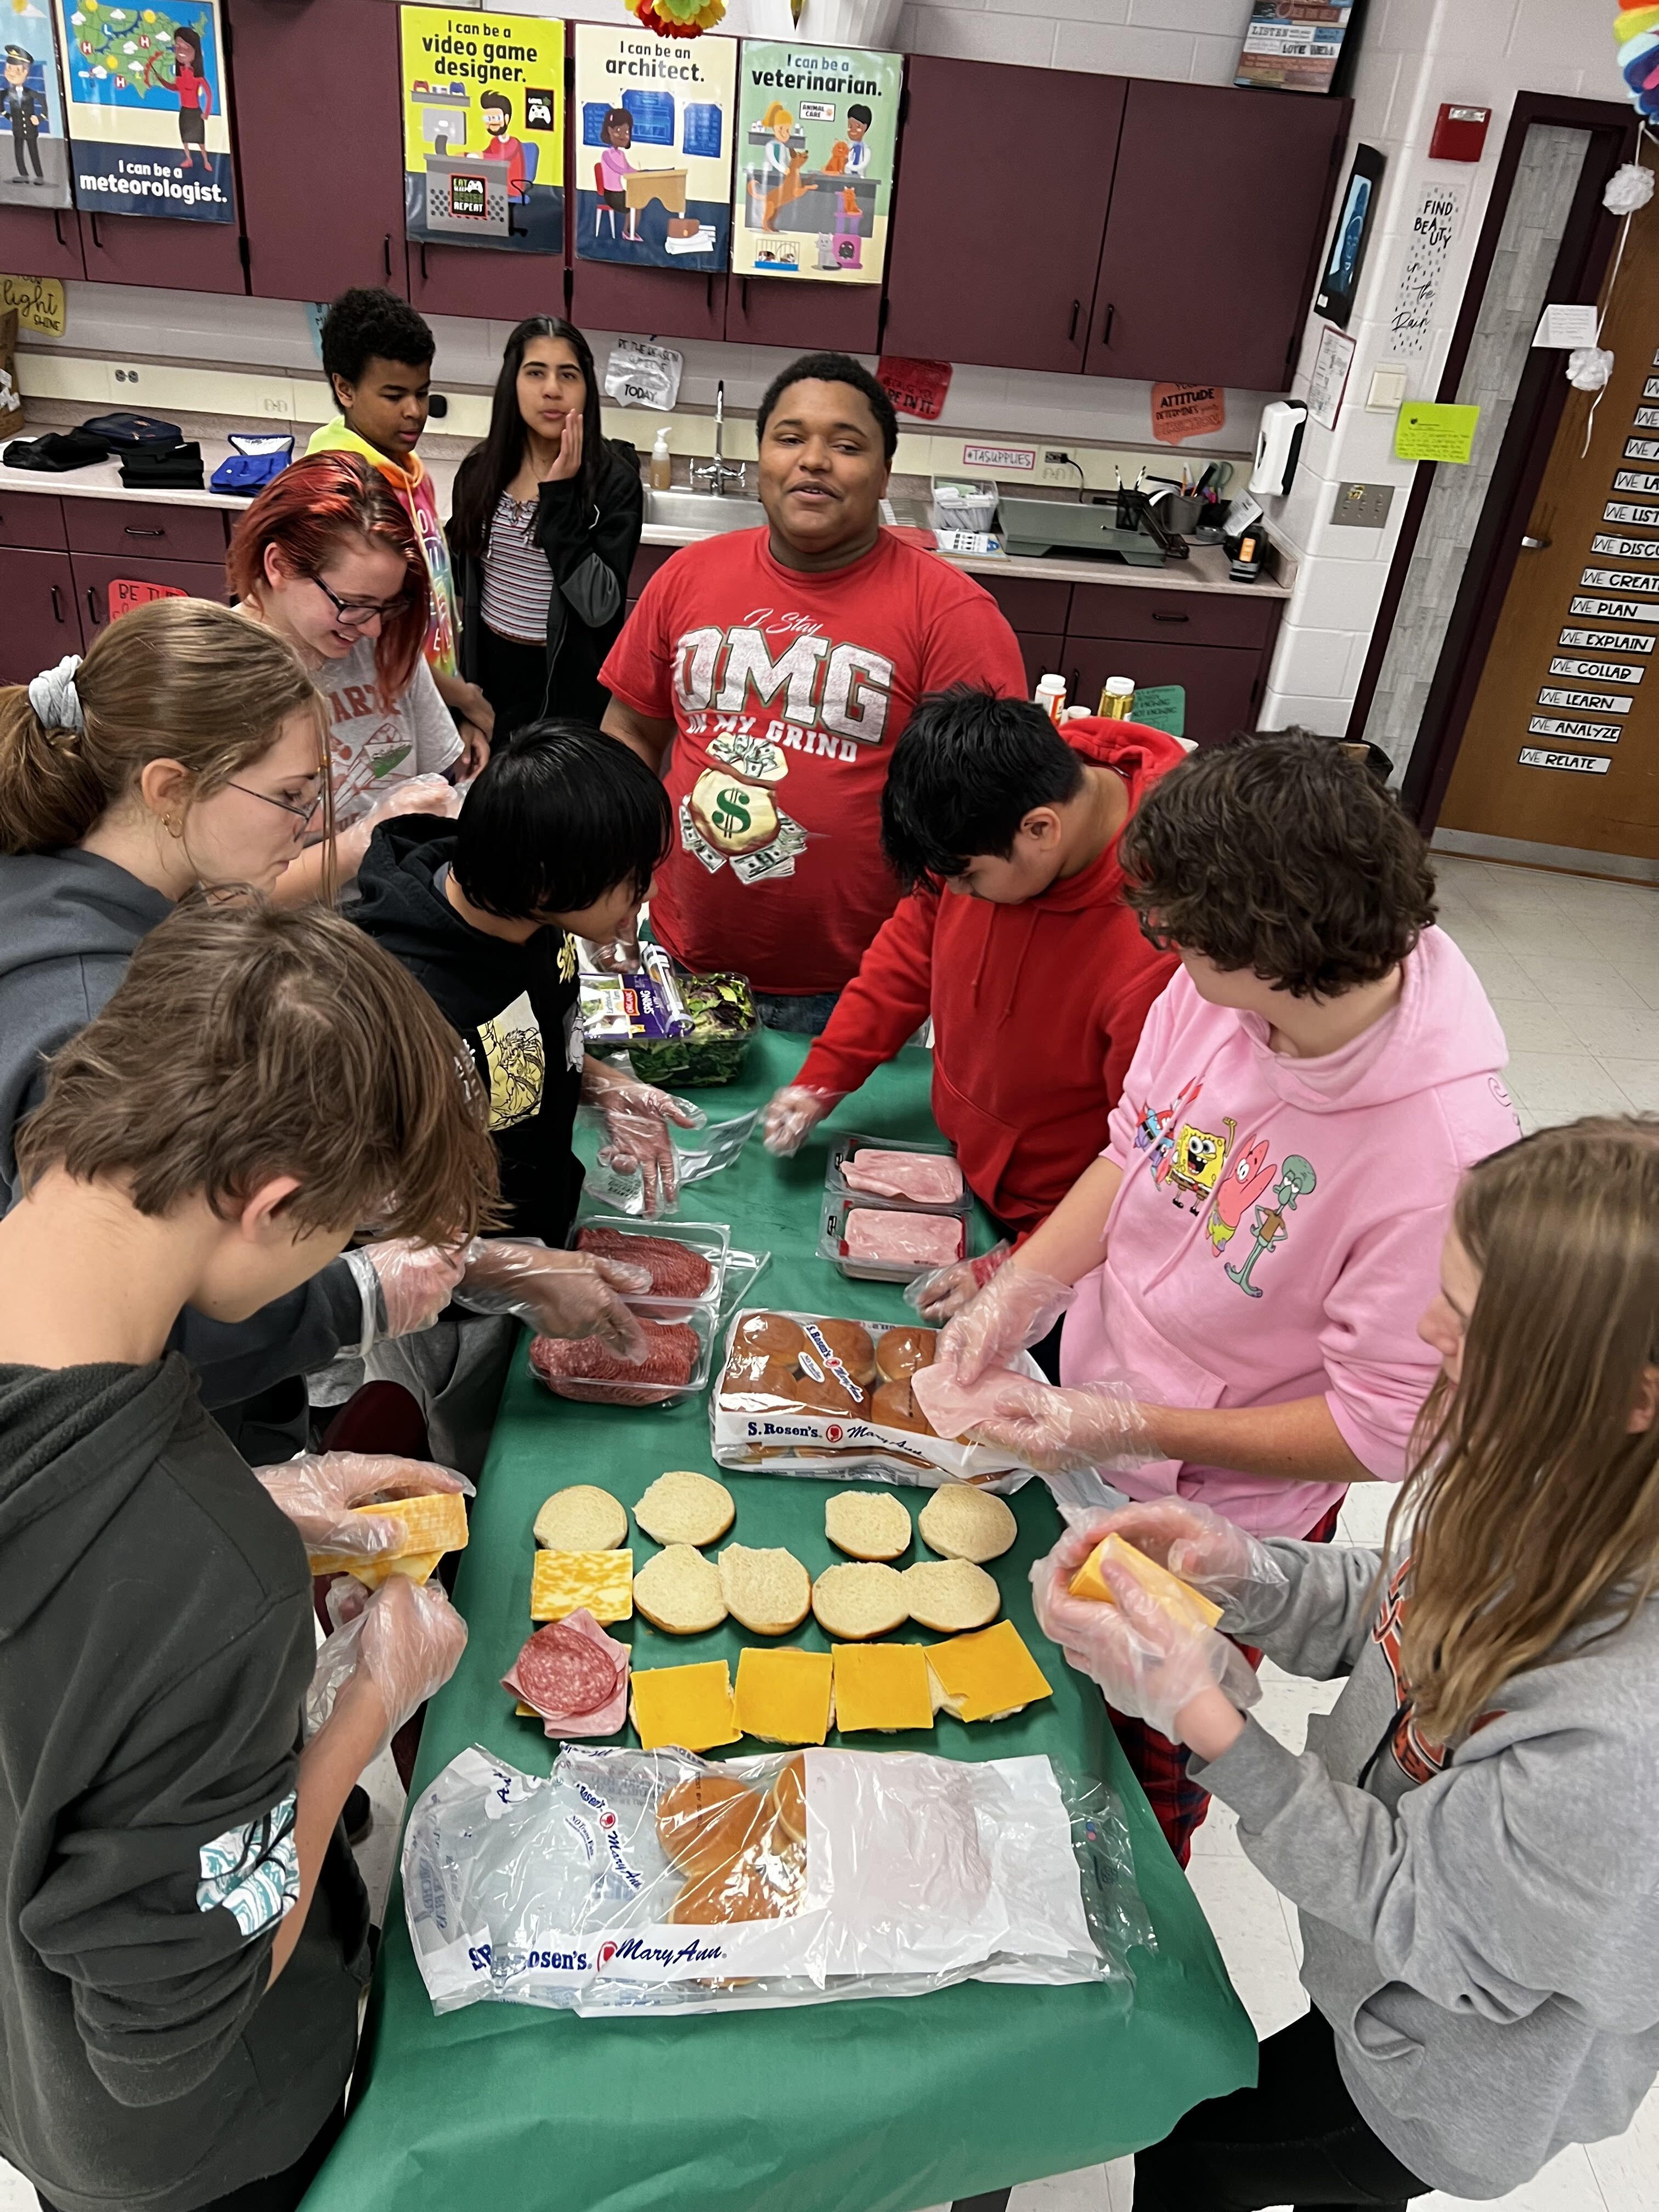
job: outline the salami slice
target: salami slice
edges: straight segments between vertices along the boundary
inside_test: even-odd
[[[616,1733],[625,1718],[629,1666],[628,1647],[608,1636],[589,1612],[580,1608],[565,1620],[540,1628],[526,1642],[502,1685],[541,1716],[549,1737],[595,1736]]]
[[[533,1340],[529,1352],[532,1370],[558,1395],[597,1402],[640,1406],[665,1401],[690,1382],[699,1357],[701,1346],[694,1330],[682,1323],[653,1323],[648,1328],[649,1346],[644,1361],[629,1363],[596,1338],[573,1340],[541,1336]]]

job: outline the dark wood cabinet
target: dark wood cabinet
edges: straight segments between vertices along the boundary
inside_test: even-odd
[[[532,314],[563,315],[565,264],[556,256],[409,240],[405,241],[408,298],[423,313],[443,313],[514,324]]]
[[[720,341],[724,337],[728,277],[724,272],[700,274],[585,260],[578,257],[573,265],[571,319],[580,328],[665,337]]]
[[[258,296],[325,301],[354,284],[404,288],[402,120],[398,100],[398,12],[380,0],[226,0],[237,99],[234,112],[243,227],[248,240],[250,289]]]
[[[49,210],[0,207],[0,264],[8,272],[82,281],[86,275],[76,213],[71,209]]]
[[[0,495],[0,546],[58,550],[67,547],[63,501],[47,495],[9,489]]]
[[[5,608],[5,619],[0,623],[0,684],[25,684],[69,653],[82,650],[82,633],[70,557],[66,552],[9,546],[0,547],[0,605]]]
[[[1061,672],[1066,678],[1069,704],[1094,709],[1109,676],[1128,675],[1139,687],[1180,684],[1186,691],[1184,735],[1201,745],[1223,742],[1238,730],[1253,727],[1263,656],[1258,650],[1185,644],[1141,644],[1073,635],[1066,637]]]
[[[1102,75],[1004,66],[916,55],[907,64],[908,101],[889,256],[886,351],[1019,368],[1073,371],[1083,369],[1127,87],[1125,80]]]
[[[222,563],[227,543],[224,514],[219,509],[118,499],[76,499],[60,502],[69,549],[76,552],[113,554],[132,560]]]
[[[1034,696],[1039,681],[1044,674],[1064,672],[1066,639],[1060,634],[1015,630],[1015,638],[1025,668],[1028,693]]]
[[[137,580],[171,587],[190,596],[228,602],[229,595],[222,563],[159,559],[140,553],[130,556],[74,552],[69,557],[80,622],[87,643],[109,623],[109,586],[118,580]]]
[[[82,212],[80,218],[85,276],[91,282],[214,293],[246,295],[240,234],[235,223],[210,223],[155,217]]]
[[[875,354],[880,343],[881,287],[733,274],[727,281],[724,335],[726,341],[773,347],[799,353],[835,349],[854,354]]]
[[[1129,82],[1085,367],[1089,373],[1120,378],[1215,383],[1271,392],[1289,386],[1348,125],[1350,103],[1290,93],[1137,80]]]

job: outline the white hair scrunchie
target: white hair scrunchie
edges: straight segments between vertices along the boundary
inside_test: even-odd
[[[30,704],[40,720],[47,728],[59,728],[82,733],[86,729],[84,714],[75,679],[82,656],[71,653],[64,657],[54,667],[34,677],[27,686]]]

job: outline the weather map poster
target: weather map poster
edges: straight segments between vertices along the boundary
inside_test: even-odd
[[[564,249],[563,139],[564,21],[496,13],[471,8],[404,7],[400,11],[402,91],[404,118],[404,204],[406,236],[419,241],[560,256]]]
[[[830,49],[745,40],[740,52],[732,268],[739,273],[878,285],[884,274],[902,73],[902,55],[855,48]]]
[[[0,87],[0,207],[65,208],[71,204],[69,152],[65,134],[52,0],[12,0],[11,12],[0,35],[0,53],[3,59],[3,81]]]
[[[235,220],[229,118],[218,0],[156,0],[146,6],[108,5],[106,0],[57,0],[74,198],[78,208],[95,213],[150,216],[199,222],[229,223]]]
[[[641,29],[579,23],[574,26],[575,73],[571,126],[574,143],[575,247],[580,258],[712,272],[728,266],[738,42],[708,35],[690,40],[665,40]]]

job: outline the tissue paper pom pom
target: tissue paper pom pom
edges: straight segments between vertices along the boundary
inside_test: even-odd
[[[1650,4],[1626,8],[1615,17],[1613,33],[1616,42],[1623,44],[1641,32],[1659,27],[1659,5]]]
[[[1569,381],[1575,388],[1586,391],[1599,391],[1608,382],[1615,357],[1611,350],[1595,346],[1577,348],[1570,353],[1566,371]]]
[[[1631,213],[1647,204],[1653,196],[1655,186],[1654,172],[1637,163],[1626,163],[1615,171],[1604,189],[1603,205],[1612,215],[1621,216]]]
[[[1617,64],[1628,88],[1629,96],[1641,114],[1659,120],[1659,30],[1650,29],[1638,33],[1619,47]]]

